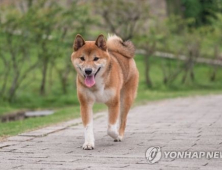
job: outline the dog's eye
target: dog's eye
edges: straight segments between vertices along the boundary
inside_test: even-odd
[[[97,57],[95,57],[93,61],[96,61],[100,58]]]
[[[85,61],[84,57],[80,57],[81,60],[84,61]]]

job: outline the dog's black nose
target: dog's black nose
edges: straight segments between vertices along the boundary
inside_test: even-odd
[[[85,71],[86,74],[89,75],[92,73],[92,69],[90,68],[86,68]]]

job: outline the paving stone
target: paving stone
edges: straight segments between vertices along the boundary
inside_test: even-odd
[[[12,136],[14,137],[10,137],[6,140],[11,141],[21,141],[19,142],[24,141],[28,141],[33,139],[33,137],[17,136]]]

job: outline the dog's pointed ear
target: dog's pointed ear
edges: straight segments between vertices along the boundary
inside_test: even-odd
[[[80,34],[77,34],[75,39],[74,42],[73,46],[74,50],[75,51],[76,51],[80,48],[85,44],[85,41]]]
[[[102,34],[100,35],[99,35],[95,43],[99,48],[105,51],[106,51],[107,47],[106,46],[106,42],[105,38]]]

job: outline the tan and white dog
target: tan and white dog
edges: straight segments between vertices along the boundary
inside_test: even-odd
[[[108,128],[107,133],[116,141],[122,141],[126,124],[127,115],[136,95],[139,75],[134,59],[135,48],[131,41],[124,42],[121,38],[115,35],[109,36],[107,42],[103,35],[99,35],[96,41],[84,41],[81,35],[77,35],[74,41],[74,51],[71,56],[71,61],[77,72],[77,91],[80,104],[82,121],[85,129],[85,141],[83,145],[83,149],[88,150],[94,149],[95,145],[94,141],[93,124],[93,115],[92,108],[94,103],[97,102],[105,103],[108,107],[109,116],[108,117]]]

